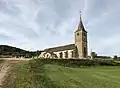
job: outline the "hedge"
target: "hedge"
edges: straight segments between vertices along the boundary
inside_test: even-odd
[[[63,66],[72,67],[77,67],[86,66],[84,67],[89,66],[120,66],[120,63],[115,62],[112,60],[96,60],[82,59],[38,59],[45,64],[54,64]]]

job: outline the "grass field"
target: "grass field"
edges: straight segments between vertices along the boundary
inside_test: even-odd
[[[71,68],[63,67],[55,65],[47,65],[45,66],[46,68],[46,72],[48,76],[49,76],[52,81],[53,81],[58,85],[63,86],[60,88],[120,88],[120,67],[103,67],[87,68]]]
[[[120,67],[111,66],[107,67],[103,66],[95,67],[79,68],[75,68],[65,67],[57,65],[49,64],[42,64],[38,62],[32,61],[34,62],[29,63],[28,61],[23,61],[25,62],[21,62],[15,65],[13,70],[12,71],[12,75],[8,77],[9,82],[5,84],[4,88],[120,88]]]

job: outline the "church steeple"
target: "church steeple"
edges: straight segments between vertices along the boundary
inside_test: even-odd
[[[80,12],[80,21],[77,29],[76,32],[79,31],[83,31],[87,32],[84,27],[82,20],[81,11]]]
[[[77,56],[77,58],[87,58],[88,54],[87,40],[87,32],[84,27],[82,20],[81,13],[80,14],[80,21],[77,29],[75,33],[75,44],[76,48],[75,52],[76,50],[75,56]]]

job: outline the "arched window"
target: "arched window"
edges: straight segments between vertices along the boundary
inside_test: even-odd
[[[47,59],[49,57],[48,53],[47,55]]]
[[[74,55],[74,52],[72,50],[71,52],[71,56],[73,59]]]
[[[61,59],[62,57],[63,59],[63,53],[61,52],[59,54]]]
[[[65,58],[68,58],[68,51],[64,52],[65,54]]]
[[[79,36],[79,33],[77,33],[77,36]]]

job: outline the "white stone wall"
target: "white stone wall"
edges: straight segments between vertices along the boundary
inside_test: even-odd
[[[72,51],[73,51],[75,50],[70,50],[68,51],[69,55],[68,53],[68,58],[73,58],[72,55]]]
[[[72,53],[71,52],[75,50],[65,50],[63,51],[55,52],[54,53],[58,56],[56,57],[60,58],[60,55],[58,55],[62,52],[63,56],[63,59],[65,59],[65,52],[67,51],[68,53],[68,58],[72,58]]]
[[[39,56],[39,58],[44,58],[45,57],[45,53],[47,52],[42,52]]]
[[[45,56],[45,58],[51,58],[51,54],[50,53],[46,53]]]
[[[60,57],[60,53],[62,52],[63,56],[62,58],[64,59],[68,59],[66,58],[65,57],[65,52],[67,51],[68,53],[68,58],[74,58],[72,56],[72,51],[74,50],[64,50],[64,51],[54,52],[54,54],[56,54],[59,59]],[[42,58],[55,58],[53,57],[52,56],[51,54],[46,52],[42,52],[39,57]]]
[[[61,52],[54,52],[54,54],[56,54],[59,59],[60,57],[59,53]]]

